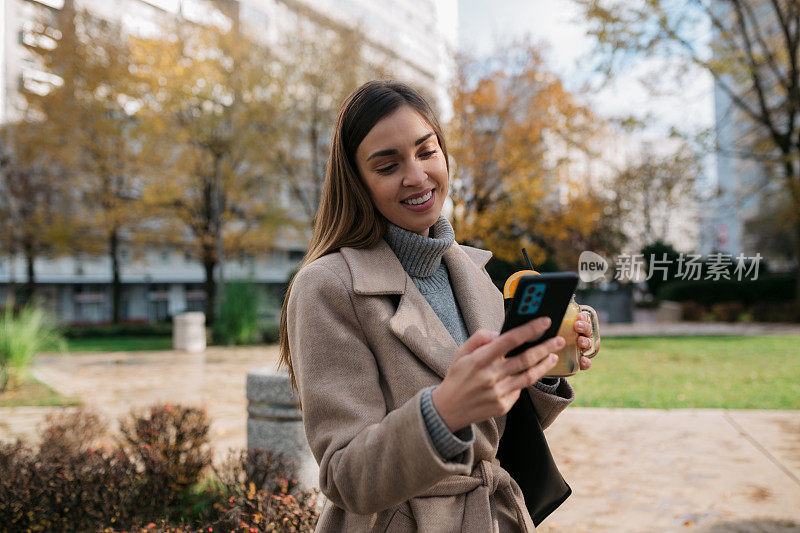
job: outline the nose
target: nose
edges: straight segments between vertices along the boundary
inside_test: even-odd
[[[418,187],[424,184],[428,178],[420,161],[411,161],[407,167],[407,171],[404,175],[403,180],[403,185],[409,187]]]

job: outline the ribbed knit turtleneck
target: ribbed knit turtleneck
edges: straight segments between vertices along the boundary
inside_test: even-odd
[[[407,273],[413,277],[430,277],[435,273],[441,263],[442,256],[454,242],[454,232],[450,223],[445,217],[440,215],[439,218],[429,230],[429,236],[425,237],[388,222],[387,232],[385,238],[387,242],[397,256]]]

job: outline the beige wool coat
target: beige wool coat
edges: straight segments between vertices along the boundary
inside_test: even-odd
[[[320,488],[326,499],[316,530],[325,532],[400,531],[447,532],[534,531],[534,527],[519,487],[495,458],[506,415],[474,425],[475,441],[468,451],[448,462],[439,456],[425,427],[420,404],[423,389],[443,381],[458,345],[409,277],[385,240],[367,249],[344,248],[306,265],[296,276],[287,307],[288,335],[292,363],[297,380],[307,438],[320,469]],[[443,256],[456,298],[470,335],[479,329],[500,331],[504,315],[503,298],[484,268],[492,253],[454,243]],[[532,386],[529,390],[543,429],[575,398],[571,386],[562,378],[558,393],[552,396]]]

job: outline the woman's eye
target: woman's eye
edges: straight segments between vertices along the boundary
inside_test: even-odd
[[[391,164],[391,165],[381,168],[375,170],[380,174],[387,174],[391,172],[396,166],[396,164]]]
[[[437,152],[435,151],[437,150],[434,150],[426,152],[420,154],[421,157],[426,158],[430,157]]]

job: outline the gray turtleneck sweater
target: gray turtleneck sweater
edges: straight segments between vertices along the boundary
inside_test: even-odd
[[[441,258],[454,241],[454,234],[451,223],[442,215],[430,229],[428,238],[422,236],[388,222],[385,239],[420,292],[425,298],[459,346],[465,342],[469,335],[457,302],[453,293],[447,268]],[[423,393],[421,407],[423,418],[434,445],[441,456],[446,459],[453,459],[468,449],[475,440],[472,424],[453,433],[448,428],[437,412],[431,399],[431,392],[435,386],[429,388]],[[559,383],[557,379],[550,383],[537,382],[536,387],[551,394],[555,393]]]

